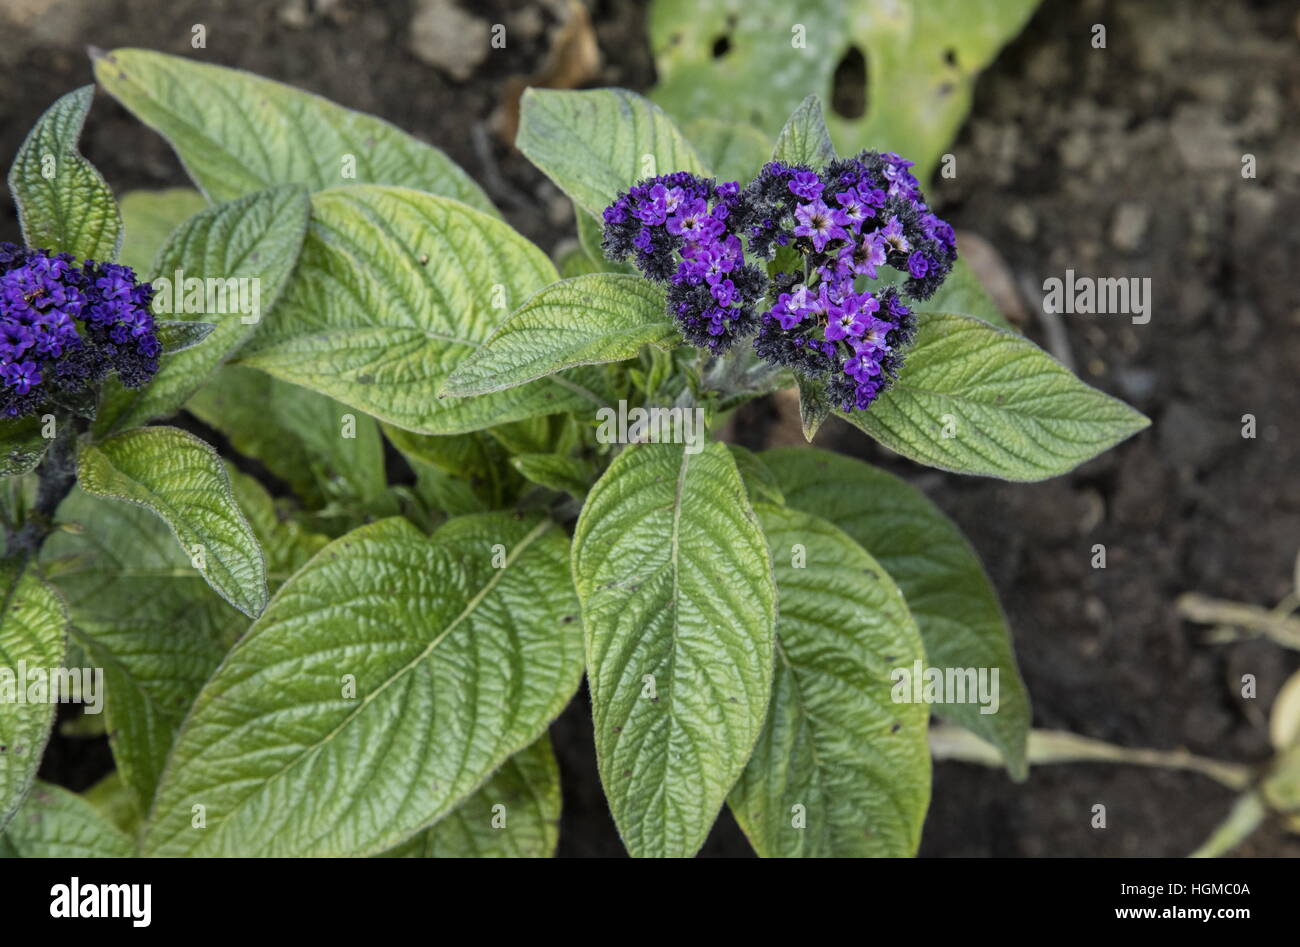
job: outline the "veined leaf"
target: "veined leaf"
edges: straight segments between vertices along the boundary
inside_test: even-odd
[[[0,856],[32,858],[116,858],[131,857],[136,853],[132,840],[87,800],[56,785],[38,781],[30,795],[0,836]]]
[[[5,827],[32,783],[54,720],[55,703],[49,700],[48,673],[62,666],[65,654],[67,617],[64,606],[51,589],[32,569],[9,560],[0,560],[0,664],[11,676],[8,682],[0,681],[0,741],[5,750],[0,755],[0,830]],[[33,701],[29,698],[42,696],[29,688],[29,681],[19,676],[20,661],[28,671],[42,670],[47,677],[46,699]],[[24,700],[18,700],[21,688]]]
[[[167,355],[184,351],[199,344],[208,338],[217,327],[212,323],[192,321],[156,320],[154,326],[156,335],[161,346],[162,354]]]
[[[123,222],[123,239],[118,261],[133,268],[139,277],[144,278],[156,272],[154,264],[160,251],[174,230],[190,217],[207,208],[207,202],[199,192],[188,186],[156,190],[137,190],[128,192],[121,197],[119,207]]]
[[[775,676],[765,729],[728,803],[759,855],[770,857],[849,857],[915,855],[930,795],[930,762],[927,735],[929,708],[925,703],[893,701],[891,672],[925,661],[921,640],[901,593],[877,562],[830,523],[801,512],[761,504],[757,509],[772,553],[779,598]]]
[[[78,482],[89,494],[134,503],[149,509],[165,521],[199,573],[226,600],[246,614],[255,617],[265,608],[268,595],[263,553],[247,521],[234,502],[226,472],[214,450],[193,435],[171,427],[148,427],[125,432],[93,445],[84,446],[78,456]]]
[[[775,595],[767,546],[726,445],[712,443],[695,456],[674,444],[638,444],[625,447],[590,492],[575,530],[572,566],[583,614],[597,753],[602,783],[624,842],[634,856],[691,856],[698,850],[749,755],[763,723],[771,685]]]
[[[752,504],[766,503],[778,506],[785,506],[785,499],[780,486],[772,472],[757,455],[748,449],[735,444],[727,444],[746,488]]]
[[[1024,338],[971,317],[952,314],[919,313],[919,333],[896,382],[865,411],[835,412],[889,448],[915,461],[954,472],[998,477],[1018,481],[1036,481],[1063,474],[1148,426],[1149,420],[1127,405],[1081,382],[1055,359]]]
[[[122,222],[115,200],[104,178],[77,150],[79,137],[94,96],[94,85],[87,85],[58,99],[39,119],[18,151],[7,182],[17,205],[24,239],[30,247],[70,253],[79,260],[89,258],[104,262],[115,259],[122,240]]]
[[[619,89],[568,91],[528,88],[521,99],[521,121],[516,143],[519,149],[578,205],[599,220],[604,209],[623,191],[638,180],[682,170],[707,176],[708,170],[694,149],[665,113],[650,101],[630,91]]]
[[[837,158],[836,152],[826,125],[819,98],[815,95],[809,95],[793,112],[779,134],[772,156],[774,160],[789,164],[805,165],[819,171]]]
[[[309,204],[305,190],[295,184],[271,189],[203,210],[183,223],[172,235],[158,257],[153,310],[158,318],[209,322],[216,326],[203,344],[162,357],[158,373],[144,388],[126,389],[115,379],[108,384],[95,428],[102,434],[143,424],[154,418],[174,414],[224,360],[251,336],[274,305],[295,264],[307,226]]]
[[[533,295],[487,338],[486,342],[455,368],[443,386],[443,394],[461,396],[484,394],[504,390],[578,366],[614,362],[636,357],[644,344],[668,345],[681,337],[672,319],[666,314],[664,290],[640,276],[600,273],[554,283]]]
[[[249,73],[139,49],[118,49],[96,58],[93,69],[100,84],[138,118],[168,140],[197,186],[214,202],[226,201],[276,185],[301,184],[313,192],[339,185],[372,183],[406,186],[450,197],[490,214],[497,212],[474,181],[441,151],[418,140],[379,118],[347,109],[318,96]]]
[[[276,317],[247,346],[239,362],[329,396],[404,429],[431,434],[461,433],[528,417],[590,407],[601,399],[578,381],[562,377],[475,399],[432,399],[454,367],[484,343],[509,311],[559,276],[546,256],[505,224],[452,200],[401,188],[358,186],[321,192],[312,197],[313,217],[295,275],[277,307]]]
[[[933,710],[994,744],[1002,753],[1014,779],[1026,776],[1026,745],[1031,719],[1028,695],[1016,664],[1010,634],[995,592],[974,551],[955,524],[920,491],[895,476],[857,460],[817,449],[778,449],[763,453],[761,458],[782,485],[789,505],[836,524],[874,557],[901,588],[922,635],[929,662],[934,667],[985,668],[998,673],[999,702],[995,713],[983,713],[977,703],[940,703]]]
[[[34,470],[39,464],[53,440],[44,436],[43,431],[44,423],[39,417],[30,416],[25,418],[0,419],[0,476],[18,476]]]
[[[391,857],[457,858],[547,858],[553,856],[557,845],[561,803],[560,778],[549,736],[544,734],[539,740],[509,758],[487,783],[434,825],[385,855]]]
[[[263,616],[236,646],[200,694],[176,744],[144,836],[144,851],[157,855],[363,856],[386,851],[442,818],[483,784],[511,755],[536,741],[574,693],[583,671],[577,606],[567,574],[567,545],[562,530],[546,521],[487,514],[449,521],[430,540],[403,520],[389,519],[365,526],[330,544],[281,588]],[[191,828],[193,805],[205,806],[206,829]]]
[[[510,464],[528,481],[556,491],[566,492],[577,498],[582,498],[590,487],[591,477],[590,465],[576,458],[553,453],[527,453],[511,456]]]
[[[970,266],[959,256],[952,270],[936,293],[930,299],[915,305],[916,312],[954,313],[976,317],[1001,329],[1013,332],[1018,331],[1007,319],[982,285]]]

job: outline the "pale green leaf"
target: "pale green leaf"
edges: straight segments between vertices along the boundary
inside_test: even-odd
[[[1024,338],[971,317],[953,314],[919,313],[919,332],[896,382],[865,411],[836,412],[887,447],[915,461],[954,472],[990,476],[1019,481],[1036,481],[1063,474],[1148,426],[1149,420],[1127,405],[1081,382],[1055,359]]]
[[[40,670],[46,674],[62,666],[65,654],[67,617],[64,605],[49,586],[30,568],[9,560],[0,560],[0,666],[0,747],[5,748],[0,754],[0,830],[5,827],[32,783],[54,720],[55,704],[48,700],[48,689],[43,700],[31,702],[27,698],[42,696],[29,688],[29,681],[19,677],[20,662],[29,671]]]
[[[200,345],[162,358],[157,375],[140,389],[127,389],[115,380],[108,385],[95,427],[101,434],[136,426],[177,411],[219,365],[255,333],[258,323],[270,313],[295,264],[307,226],[309,207],[306,192],[296,184],[270,189],[206,209],[184,222],[171,236],[158,258],[153,311],[160,318],[189,319],[216,324],[212,334]],[[204,284],[190,284],[190,280],[205,280]]]
[[[1009,630],[995,592],[977,556],[956,525],[921,492],[895,476],[857,460],[817,449],[778,449],[762,453],[761,458],[781,484],[790,506],[834,523],[871,554],[900,586],[920,630],[930,663],[937,667],[986,668],[998,672],[999,703],[994,713],[984,713],[977,703],[939,703],[933,710],[998,746],[1014,778],[1026,776],[1025,747],[1031,721],[1028,693],[1018,671]]]
[[[826,125],[819,98],[815,95],[809,95],[792,113],[778,136],[772,156],[773,160],[788,164],[808,166],[819,171],[836,159],[836,152]]]
[[[133,503],[149,509],[165,521],[201,575],[217,593],[245,614],[255,617],[265,608],[268,595],[263,553],[253,531],[235,503],[224,467],[213,449],[189,433],[170,427],[146,427],[120,434],[93,445],[84,446],[78,456],[78,481],[89,494]]]
[[[399,519],[369,524],[330,544],[281,588],[263,616],[235,647],[199,696],[177,741],[145,833],[144,851],[158,855],[363,856],[386,851],[440,819],[482,785],[512,754],[533,743],[570,699],[581,678],[582,660],[577,606],[567,572],[567,541],[555,524],[501,513],[451,520],[430,539]],[[191,828],[192,805],[205,805],[206,829]]]
[[[529,298],[477,350],[455,368],[444,384],[442,394],[460,396],[485,394],[510,388],[578,366],[620,361],[636,357],[643,345],[668,346],[681,337],[671,317],[667,313],[663,289],[638,275],[596,274],[553,283]]]
[[[557,280],[558,274],[543,253],[502,222],[451,200],[401,188],[357,186],[314,194],[312,220],[295,275],[277,307],[276,315],[244,350],[239,362],[331,397],[401,428],[428,434],[454,434],[544,414],[589,408],[600,399],[580,383],[561,377],[480,398],[434,398],[453,368],[483,344],[508,313],[539,289]]]
[[[576,458],[553,453],[525,453],[510,457],[510,464],[528,481],[559,492],[566,492],[577,498],[582,498],[590,487],[592,475],[590,465]]]
[[[634,856],[692,856],[704,841],[724,799],[743,768],[763,724],[771,685],[776,593],[767,548],[734,462],[725,446],[716,442],[694,455],[673,444],[636,444],[623,449],[589,494],[573,536],[573,573],[582,605],[597,754],[602,783],[623,840]]]
[[[561,807],[560,777],[549,736],[543,735],[539,740],[512,756],[480,789],[431,827],[385,855],[391,857],[459,858],[545,858],[553,856],[556,848]]]
[[[313,94],[245,72],[140,49],[117,49],[94,60],[95,77],[112,96],[169,142],[195,183],[214,202],[226,201],[279,184],[300,184],[314,191],[341,185],[372,183],[405,186],[447,196],[494,215],[495,210],[479,186],[444,153],[374,116],[352,111]]]
[[[924,650],[903,596],[879,564],[851,539],[825,520],[792,510],[760,505],[758,511],[771,551],[779,597],[775,674],[767,721],[753,755],[729,799],[733,813],[760,855],[768,857],[848,857],[909,856],[916,852],[930,795],[930,762],[927,735],[929,707],[922,702],[894,702],[892,672],[924,661]]]
[[[154,262],[171,233],[186,220],[209,206],[202,195],[192,188],[179,187],[159,190],[137,190],[128,192],[121,197],[119,206],[123,222],[123,240],[118,260],[123,264],[132,267],[142,279],[155,273]]]
[[[692,146],[659,107],[635,93],[622,89],[568,91],[528,88],[522,98],[517,147],[577,204],[597,219],[620,192],[642,179],[681,170],[706,175],[709,171]]]
[[[743,187],[757,174],[770,157],[772,144],[768,136],[749,124],[700,117],[686,125],[683,131],[696,148],[706,167],[711,168],[719,182],[736,182]]]
[[[132,840],[87,800],[57,785],[39,782],[33,788],[30,795],[0,836],[0,853],[8,846],[10,857],[37,858],[126,858],[136,854]]]
[[[122,222],[113,194],[101,175],[77,150],[79,137],[94,96],[94,85],[87,85],[60,98],[42,115],[19,149],[8,178],[8,186],[17,206],[24,240],[29,247],[69,253],[78,259],[115,260],[122,237]]]

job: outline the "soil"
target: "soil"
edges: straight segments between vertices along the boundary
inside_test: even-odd
[[[900,460],[844,426],[825,429],[818,444],[877,462],[917,483],[966,530],[1004,600],[1039,727],[1062,729],[1132,747],[1176,748],[1249,764],[1267,760],[1266,711],[1300,656],[1260,640],[1214,645],[1176,613],[1173,601],[1186,590],[1270,606],[1288,593],[1300,536],[1300,283],[1293,274],[1300,247],[1300,138],[1300,54],[1294,5],[1261,0],[1046,1],[1025,30],[980,78],[970,119],[953,147],[958,176],[935,184],[935,204],[959,229],[985,237],[1001,253],[1027,313],[1026,335],[1072,361],[1085,380],[1136,405],[1154,420],[1151,429],[1067,476],[1031,486],[938,474]],[[517,41],[487,57],[465,81],[453,81],[407,50],[411,3],[130,0],[8,0],[0,17],[12,19],[0,49],[0,155],[11,156],[42,109],[59,93],[92,80],[84,46],[140,45],[189,56],[192,25],[207,25],[206,59],[289,82],[385,118],[440,146],[474,175],[522,233],[549,249],[572,233],[572,210],[555,188],[490,133],[490,120],[507,79],[539,69],[552,4],[479,2],[471,6],[484,21],[507,23]],[[1227,812],[1232,793],[1199,775],[1098,764],[1042,765],[1018,786],[997,770],[940,762],[922,855],[1184,855],[1200,844]],[[561,855],[617,855],[622,850],[598,787],[585,692],[552,728],[566,782]],[[119,191],[186,183],[171,151],[101,93],[89,121],[83,149]],[[1150,323],[1136,326],[1121,316],[1063,316],[1059,343],[1042,312],[1042,282],[1068,269],[1081,275],[1150,277],[1154,303]],[[642,3],[588,0],[605,64],[594,82],[646,90],[654,82]],[[103,741],[55,736],[42,774],[81,789],[108,765]],[[791,419],[781,400],[771,398],[747,407],[742,440],[752,448],[789,440]],[[1300,856],[1300,841],[1273,822],[1238,853]],[[702,854],[750,855],[747,844],[725,811]],[[0,240],[18,235],[10,200],[0,211]],[[1240,697],[1243,674],[1257,676],[1258,697]],[[1108,829],[1091,828],[1093,805],[1106,805]],[[1107,25],[1106,49],[1090,45],[1096,23]],[[1097,543],[1106,546],[1107,568],[1091,567]],[[1246,154],[1253,155],[1258,177],[1241,175]],[[1255,417],[1256,437],[1241,436],[1246,414]]]

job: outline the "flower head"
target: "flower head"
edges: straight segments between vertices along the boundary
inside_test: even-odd
[[[0,414],[11,417],[36,413],[51,397],[75,395],[87,391],[112,371],[129,387],[144,385],[157,370],[160,348],[151,314],[152,286],[138,283],[131,268],[88,260],[79,266],[70,255],[30,249],[0,242]]]

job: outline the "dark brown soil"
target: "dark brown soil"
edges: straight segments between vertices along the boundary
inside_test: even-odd
[[[1176,614],[1173,602],[1185,590],[1271,606],[1287,592],[1300,536],[1300,283],[1293,274],[1300,255],[1300,47],[1294,6],[1262,0],[1154,0],[1148,3],[1050,0],[981,79],[972,116],[953,149],[959,174],[936,186],[937,204],[959,228],[985,236],[1000,250],[1028,307],[1027,335],[1045,345],[1041,283],[1071,268],[1081,275],[1150,277],[1155,301],[1151,323],[1137,326],[1118,316],[1062,316],[1073,362],[1086,380],[1133,403],[1153,418],[1153,428],[1067,477],[1030,486],[935,474],[895,459],[846,427],[825,432],[824,445],[881,463],[916,481],[969,532],[1005,602],[1040,727],[1065,729],[1127,746],[1177,748],[1245,763],[1268,758],[1263,714],[1300,657],[1263,642],[1210,645]],[[208,26],[206,58],[296,84],[381,116],[441,146],[474,175],[523,233],[549,248],[572,229],[568,203],[523,160],[485,134],[505,79],[536,70],[544,54],[537,36],[493,53],[466,82],[450,81],[406,51],[409,3],[310,3],[304,25],[290,26],[279,11],[298,4],[172,0],[8,0],[16,7],[52,7],[0,43],[0,155],[11,156],[39,112],[60,93],[91,80],[83,46],[141,45],[187,55],[192,24]],[[1232,795],[1201,776],[1103,765],[1044,766],[1018,787],[998,772],[947,762],[936,767],[934,801],[921,852],[927,855],[1183,855],[1197,846],[1226,813]],[[598,788],[584,694],[553,728],[567,787],[561,854],[604,855],[621,850]],[[176,161],[164,144],[101,94],[88,126],[84,150],[120,191],[184,183]],[[591,6],[606,64],[600,82],[645,90],[653,80],[641,4],[597,0]],[[58,738],[44,773],[77,788],[102,770],[103,746]],[[746,440],[757,447],[786,432],[774,401],[747,408]],[[1300,841],[1272,823],[1242,850],[1248,855],[1299,855]],[[747,854],[748,846],[725,813],[704,854]],[[500,1],[473,5],[489,22],[509,22],[526,5]],[[11,203],[2,202],[0,239],[17,236]],[[1260,680],[1257,700],[1238,697],[1246,673]],[[1106,804],[1109,829],[1091,829],[1092,806]],[[1107,49],[1089,44],[1094,23],[1107,25]],[[1107,548],[1107,569],[1089,565],[1097,542]],[[1258,437],[1241,437],[1244,414],[1257,418]],[[1256,156],[1258,178],[1240,175],[1246,153]]]

